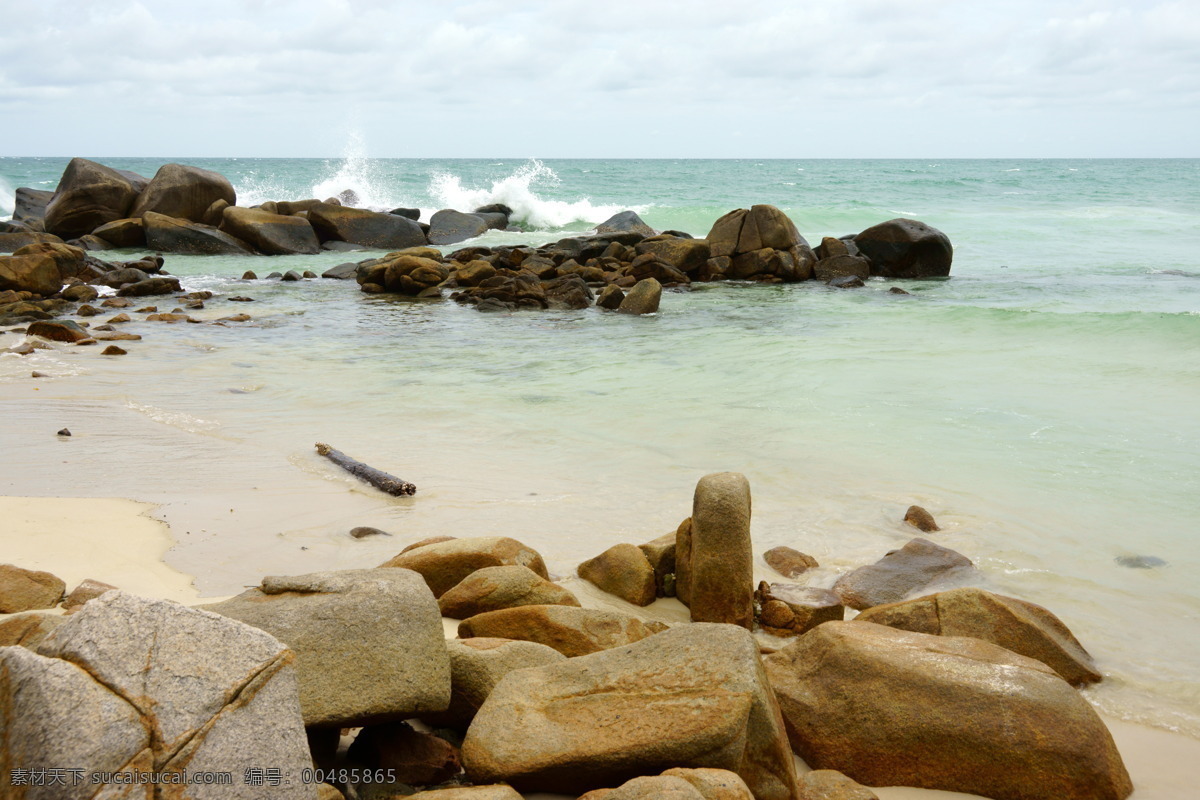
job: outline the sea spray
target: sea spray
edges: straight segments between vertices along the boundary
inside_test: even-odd
[[[15,209],[15,191],[3,177],[0,177],[0,218],[8,219],[12,217]]]
[[[322,199],[338,196],[344,192],[353,192],[354,198],[349,204],[357,207],[384,211],[408,204],[394,193],[396,187],[388,181],[378,161],[368,158],[366,154],[366,144],[361,134],[351,132],[341,160],[331,164],[326,177],[312,186],[312,196]]]

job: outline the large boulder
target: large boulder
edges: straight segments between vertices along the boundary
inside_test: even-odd
[[[152,212],[197,223],[203,222],[205,214],[211,204],[220,199],[232,205],[236,205],[236,193],[230,182],[223,176],[215,172],[192,166],[172,163],[162,166],[140,194],[127,216],[137,218]]]
[[[637,233],[647,237],[654,236],[658,233],[645,223],[635,211],[627,210],[616,214],[596,226],[596,232],[600,234],[608,233],[627,232]]]
[[[816,259],[812,249],[787,216],[777,207],[769,205],[756,205],[749,209],[736,209],[717,219],[707,237],[712,258],[728,257],[733,261],[727,276],[744,279],[770,275],[787,282],[810,279]]]
[[[978,639],[912,633],[865,622],[827,622],[765,660],[767,673],[780,704],[793,748],[811,767],[838,770],[866,785],[899,785],[979,794],[997,800],[1123,800],[1133,789],[1110,734],[1090,704],[1046,665]]]
[[[25,569],[11,564],[0,564],[0,614],[52,608],[62,599],[65,589],[65,582],[51,573],[43,571]]]
[[[861,567],[839,578],[833,588],[847,606],[859,610],[903,600],[907,596],[936,584],[969,576],[974,569],[971,561],[961,554],[921,538],[914,538],[901,549],[890,552],[874,564]]]
[[[555,791],[574,794],[680,766],[726,769],[739,774],[758,800],[794,800],[796,777],[779,710],[760,663],[757,645],[748,632],[729,625],[694,624],[672,629],[634,645],[509,674],[499,682],[478,712],[463,744],[464,767],[475,781],[507,781],[523,791]]]
[[[36,230],[44,228],[44,216],[47,205],[54,196],[54,192],[33,189],[26,187],[19,187],[15,192],[12,220],[15,222],[33,226]]]
[[[455,727],[464,727],[469,724],[499,681],[511,671],[566,661],[567,657],[551,647],[534,642],[495,638],[479,637],[460,640],[447,640],[446,645],[450,661],[452,689],[449,707],[444,712],[422,715],[422,719],[434,725],[447,725]]]
[[[448,209],[444,209],[434,213],[430,218],[428,235],[429,243],[435,245],[445,245],[454,244],[481,235],[489,229],[488,221],[479,215],[466,213]]]
[[[724,622],[752,629],[754,624],[753,593],[753,554],[750,534],[751,502],[750,488],[747,479],[740,473],[727,472],[707,475],[700,479],[695,489],[691,521],[689,606],[692,620],[698,622]]]
[[[143,220],[139,218],[126,218],[107,223],[94,230],[94,235],[119,248],[139,248],[145,246],[145,233]]]
[[[320,244],[315,232],[309,222],[301,217],[280,215],[261,210],[230,205],[224,208],[219,229],[253,246],[261,252],[270,255],[301,254],[317,254],[320,250]]]
[[[634,247],[639,255],[653,255],[686,275],[692,275],[698,272],[710,257],[709,243],[703,239],[693,239],[670,236],[664,234],[643,240]]]
[[[419,712],[444,710],[450,700],[450,671],[438,606],[421,578],[411,571],[398,569],[368,569],[265,578],[260,586],[223,602],[206,606],[208,610],[236,619],[272,634],[295,651],[301,710],[306,726],[344,727],[409,718]]]
[[[961,588],[903,602],[873,607],[862,612],[856,619],[905,630],[933,635],[973,637],[991,642],[1014,652],[1041,661],[1073,685],[1093,683],[1103,679],[1091,657],[1061,620],[1042,606],[975,588]]]
[[[44,223],[46,231],[68,240],[88,234],[103,224],[127,217],[137,195],[136,190],[127,177],[108,167],[82,158],[73,158],[65,169],[53,197],[45,208]]]
[[[284,798],[315,798],[316,790],[307,784],[253,786],[242,780],[247,770],[269,766],[295,776],[312,764],[300,715],[292,653],[269,634],[225,617],[162,600],[150,600],[112,590],[81,609],[39,644],[38,653],[79,667],[95,685],[110,693],[117,705],[134,712],[79,714],[86,697],[78,674],[71,681],[81,687],[70,694],[43,692],[40,698],[16,692],[17,712],[13,715],[27,735],[19,737],[26,756],[14,763],[31,768],[82,768],[89,773],[103,770],[101,764],[84,759],[90,751],[68,753],[57,750],[57,743],[68,737],[99,743],[121,735],[130,769],[170,773],[230,772],[234,780],[216,785],[160,785],[154,797],[169,800]],[[12,708],[14,693],[0,699],[0,709]],[[111,764],[117,757],[114,751],[101,762]],[[141,728],[147,744],[138,739],[135,725]]]
[[[316,203],[308,209],[308,220],[322,241],[341,241],[380,249],[395,250],[428,244],[426,236],[418,223],[400,216],[326,203]]]
[[[554,605],[524,606],[479,614],[459,623],[457,636],[462,639],[479,637],[511,639],[534,642],[548,646],[569,657],[584,655],[637,642],[654,634],[655,630],[634,617],[613,611]]]
[[[526,566],[539,576],[548,580],[548,572],[540,554],[516,540],[505,537],[471,537],[432,543],[401,553],[379,566],[410,569],[422,575],[435,597],[439,598],[473,572],[486,567],[509,565]]]
[[[15,253],[19,250],[29,245],[38,243],[49,242],[61,243],[63,239],[52,234],[26,231],[0,233],[0,253]]]
[[[898,218],[871,227],[854,236],[854,241],[861,253],[871,261],[871,274],[891,278],[922,278],[945,277],[950,274],[953,249],[948,237],[937,229],[915,220]]]
[[[438,603],[443,616],[459,619],[466,619],[475,615],[501,609],[530,605],[556,605],[579,606],[579,601],[570,591],[544,578],[525,566],[517,565],[486,567],[473,572],[439,598]]]
[[[27,329],[27,334],[31,336],[39,336],[48,340],[69,343],[76,343],[92,338],[90,333],[74,320],[41,320],[31,323]]]
[[[662,284],[652,276],[638,281],[625,296],[617,308],[618,312],[637,315],[657,313],[660,304],[662,293]]]
[[[94,265],[103,268],[108,268],[108,264],[104,262],[97,262],[89,257],[85,251],[79,247],[63,243],[45,241],[24,246],[13,253],[14,256],[40,255],[48,255],[54,260],[64,281],[73,277],[84,279],[88,279],[94,274],[90,267]]]
[[[63,287],[63,278],[56,260],[49,254],[32,254],[17,256],[0,256],[0,291],[10,290],[19,292],[24,291],[43,296],[49,296],[58,292]]]
[[[646,554],[637,546],[622,543],[613,546],[597,556],[580,564],[578,568],[578,575],[604,591],[635,605],[647,606],[657,598],[655,571]]]
[[[224,232],[210,226],[175,218],[148,210],[143,216],[146,245],[149,249],[170,253],[204,255],[249,255],[254,253],[248,245]]]

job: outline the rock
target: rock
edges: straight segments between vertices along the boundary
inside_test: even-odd
[[[111,356],[117,356],[126,355],[127,351],[120,347],[115,345],[109,345],[102,351],[102,355]]]
[[[208,226],[217,227],[223,222],[225,209],[230,207],[230,203],[223,199],[217,199],[208,207],[203,216],[199,221]]]
[[[681,778],[673,776],[641,776],[630,780],[615,789],[600,789],[582,795],[579,800],[660,800],[703,800],[703,795],[693,786]]]
[[[417,222],[399,216],[319,202],[310,208],[308,220],[322,241],[335,240],[382,249],[399,249],[427,244],[427,238]]]
[[[458,619],[466,619],[479,614],[501,609],[532,605],[550,605],[579,606],[579,602],[571,592],[547,580],[528,568],[520,565],[507,565],[483,568],[473,572],[439,598],[438,603],[442,616]]]
[[[261,252],[270,255],[299,254],[315,254],[321,251],[317,235],[307,220],[299,217],[274,214],[259,210],[231,206],[224,208],[219,229],[240,240],[248,243]]]
[[[452,541],[456,540],[458,537],[444,535],[429,537],[410,544],[406,546],[401,550],[401,554],[405,553],[417,548],[436,543]]]
[[[232,206],[236,204],[236,193],[230,182],[223,176],[215,172],[192,166],[173,163],[160,167],[146,188],[141,192],[129,213],[129,217],[144,217],[149,211],[174,218],[199,223],[203,222],[207,211],[214,202],[222,200]]]
[[[842,275],[844,276],[835,277],[827,281],[827,285],[834,288],[844,289],[857,288],[862,288],[865,284],[864,280],[855,275]]]
[[[652,314],[658,311],[662,293],[662,285],[655,278],[646,278],[637,282],[621,302],[617,310],[621,313],[640,315],[645,314]]]
[[[131,321],[131,318],[128,314],[122,313],[113,316],[105,322],[109,325],[127,323]]]
[[[747,278],[762,274],[773,275],[784,281],[806,280],[811,277],[815,256],[811,248],[782,211],[771,205],[755,205],[750,210],[738,209],[730,212],[717,220],[706,238],[709,244],[711,258],[729,257],[733,263],[729,271],[729,277]],[[764,250],[774,251],[776,255],[760,252]]]
[[[584,280],[579,274],[569,274],[544,283],[543,289],[547,307],[551,309],[568,310],[576,310],[589,307],[593,303],[594,295]]]
[[[759,800],[789,800],[796,797],[793,762],[774,697],[766,681],[757,646],[749,632],[725,625],[695,624],[675,628],[636,644],[545,666],[515,671],[502,679],[480,709],[468,731],[462,750],[466,772],[478,781],[504,780],[525,791],[580,792],[682,764],[736,771]]]
[[[104,285],[114,288],[119,288],[125,285],[147,280],[152,276],[142,270],[134,267],[125,267],[113,270],[104,275],[100,282]]]
[[[596,303],[597,306],[608,310],[614,310],[618,309],[625,298],[624,292],[617,286],[613,284],[609,284],[603,288],[597,298]]]
[[[799,777],[800,800],[880,800],[876,794],[837,770],[814,770]]]
[[[13,253],[31,244],[46,243],[62,243],[62,239],[51,234],[36,232],[9,232],[0,234],[0,253]]]
[[[251,255],[253,251],[247,244],[216,228],[163,215],[149,210],[143,217],[147,247],[161,252],[200,255]]]
[[[68,437],[72,436],[71,430],[64,428],[59,430],[56,434],[57,436]]]
[[[351,726],[404,719],[421,712],[444,710],[450,698],[450,675],[439,611],[426,586],[411,571],[396,569],[367,569],[264,578],[261,587],[205,608],[257,627],[279,638],[295,652],[301,711],[306,727]]]
[[[761,607],[760,622],[772,634],[783,636],[800,635],[825,622],[844,620],[845,610],[839,597],[830,590],[814,587],[806,587],[790,584],[760,582],[755,594],[755,600]]]
[[[656,539],[638,546],[641,551],[646,557],[654,572],[656,586],[659,596],[674,596],[674,591],[667,595],[664,584],[668,575],[672,575],[676,572],[677,532],[672,532]]]
[[[439,598],[473,572],[486,567],[510,565],[526,566],[543,578],[549,578],[544,561],[537,552],[514,539],[503,537],[471,537],[428,544],[399,554],[380,566],[385,567],[399,567],[414,570],[423,576],[435,596]]]
[[[738,774],[729,770],[708,768],[673,768],[662,772],[663,776],[681,778],[691,784],[705,800],[755,800],[749,788]]]
[[[458,787],[420,792],[410,796],[411,800],[522,800],[522,796],[509,786],[503,785]]]
[[[45,254],[0,256],[0,290],[7,290],[19,292],[30,292],[36,295],[49,296],[58,292],[63,286],[63,276],[54,258]]]
[[[890,552],[873,565],[861,567],[839,578],[833,588],[847,606],[860,610],[883,604],[898,602],[913,592],[925,589],[936,582],[958,578],[968,570],[973,570],[972,562],[963,555],[920,538],[915,538],[899,550]]]
[[[462,771],[458,750],[448,742],[431,734],[416,731],[404,721],[363,727],[348,749],[347,756],[353,763],[362,765],[371,771],[384,770],[397,783],[419,786],[444,783]]]
[[[864,621],[825,623],[765,660],[767,673],[780,704],[793,748],[811,767],[838,770],[867,785],[906,786],[971,793],[1003,800],[1122,800],[1133,788],[1109,733],[1089,703],[1046,665],[978,639],[934,636],[897,630]]]
[[[870,227],[854,237],[854,242],[864,256],[870,259],[872,274],[890,278],[922,278],[945,277],[950,274],[953,251],[950,241],[944,233],[919,221],[899,218]]]
[[[750,533],[751,499],[748,481],[741,473],[726,472],[707,475],[700,479],[694,493],[691,534],[689,607],[694,622],[723,622],[753,629],[753,557]]]
[[[27,334],[33,336],[40,336],[49,340],[70,343],[75,343],[90,338],[90,334],[78,324],[70,320],[44,320],[31,323],[27,329]]]
[[[846,256],[851,255],[847,242],[841,239],[827,236],[822,238],[821,243],[814,250],[814,254],[818,261],[837,256]]]
[[[692,521],[690,517],[683,520],[676,530],[676,578],[675,582],[676,596],[684,605],[690,605],[691,582]]]
[[[458,628],[458,638],[465,639],[476,637],[501,638],[535,642],[549,646],[570,658],[630,644],[652,635],[654,631],[634,617],[616,612],[556,605],[538,606],[524,606],[483,613],[461,622]]]
[[[445,245],[454,244],[480,235],[490,228],[482,217],[472,214],[468,214],[449,209],[444,209],[434,213],[430,219],[429,242],[435,245]]]
[[[75,278],[86,279],[93,277],[87,270],[89,259],[85,251],[78,247],[68,244],[48,241],[26,245],[14,252],[13,256],[45,255],[51,257],[55,262],[64,281]],[[103,262],[96,262],[107,268],[108,265]]]
[[[46,206],[44,218],[45,230],[65,239],[75,238],[90,233],[101,225],[130,216],[129,211],[137,195],[129,179],[109,167],[81,158],[73,158],[64,171],[53,197]]]
[[[873,607],[862,612],[856,619],[899,629],[934,635],[971,637],[987,641],[1044,663],[1073,685],[1093,683],[1102,679],[1091,657],[1066,626],[1052,613],[1039,605],[973,588],[963,588],[935,594],[909,601]]]
[[[349,535],[353,538],[360,539],[372,536],[389,536],[392,534],[377,528],[366,526],[360,526],[354,528],[349,531]]]
[[[655,236],[657,232],[646,224],[637,213],[631,210],[626,210],[616,214],[596,226],[596,233],[633,232],[647,237]]]
[[[819,567],[819,563],[811,556],[786,546],[779,546],[764,553],[763,558],[767,564],[785,577],[794,578],[810,569]]]
[[[151,277],[136,282],[123,285],[117,292],[118,296],[125,297],[139,297],[165,295],[181,292],[181,287],[178,279],[173,277]]]
[[[107,583],[90,579],[86,579],[73,589],[62,602],[62,606],[69,613],[76,611],[89,601],[102,595],[108,591],[117,589],[117,587]]]
[[[321,201],[315,198],[293,201],[278,201],[275,205],[275,213],[283,215],[293,215],[301,213],[305,213],[314,206],[319,204]]]
[[[653,255],[683,273],[689,275],[697,273],[710,257],[710,247],[706,239],[688,239],[661,235],[644,240],[636,245],[636,252],[641,255]]]
[[[66,621],[67,617],[55,613],[40,611],[31,611],[8,615],[0,619],[0,647],[20,646],[33,650],[54,629]]]
[[[144,734],[149,733],[149,756],[141,770],[164,772],[228,771],[240,779],[248,768],[269,766],[294,775],[312,765],[298,708],[291,652],[268,634],[224,617],[161,600],[147,600],[117,590],[91,601],[39,644],[38,653],[81,667],[123,708],[133,714]],[[46,741],[77,731],[91,738],[113,735],[104,721],[80,716],[68,696],[58,695],[53,702],[36,704],[40,712],[28,714],[38,734],[30,739]],[[313,798],[315,791],[304,786],[256,787],[235,779],[232,786],[189,786],[187,796],[199,800],[275,798]],[[50,705],[70,709],[70,730],[46,723]],[[24,765],[99,769],[82,759],[53,765],[31,758]],[[158,797],[182,800],[183,794],[160,789]]]
[[[331,252],[357,252],[370,249],[364,245],[341,241],[333,240],[322,241],[321,250]]]
[[[296,282],[302,279],[302,275],[294,270],[288,270],[281,278],[282,281],[287,282]]]
[[[486,261],[479,259],[467,262],[458,267],[456,279],[459,286],[477,286],[483,281],[496,275],[497,271],[493,265]]]
[[[124,248],[139,248],[145,246],[145,235],[143,221],[139,218],[124,218],[107,223],[95,229],[94,235],[108,242],[115,247]]]
[[[813,266],[813,277],[817,280],[828,282],[836,278],[851,276],[865,281],[870,275],[870,262],[865,258],[846,255],[838,255],[818,260]]]
[[[65,582],[49,572],[24,569],[11,564],[0,564],[0,613],[10,613],[51,608],[58,604],[65,590]]]
[[[500,679],[514,670],[542,666],[567,660],[565,655],[548,646],[534,642],[480,637],[461,640],[447,640],[446,645],[450,660],[452,688],[449,707],[444,712],[422,715],[423,720],[433,725],[464,727],[468,725]]]
[[[1143,555],[1123,555],[1115,558],[1114,562],[1121,566],[1136,569],[1151,569],[1159,567],[1166,566],[1167,562],[1163,559],[1155,556]]]
[[[62,290],[61,294],[64,299],[74,302],[86,303],[99,298],[99,292],[93,287],[86,284],[75,284]]]
[[[20,187],[15,190],[12,220],[17,223],[30,224],[35,222],[38,226],[36,230],[44,229],[43,219],[46,207],[54,195],[54,192],[37,190],[26,187]]]
[[[419,221],[422,212],[417,208],[396,208],[389,211],[388,213],[399,216],[404,217],[413,221]]]
[[[445,281],[449,275],[449,267],[438,260],[414,255],[400,255],[384,261],[384,285],[388,291],[414,296]],[[360,284],[364,273],[359,272]]]
[[[111,297],[101,301],[101,307],[112,308],[127,308],[134,304],[133,302],[125,298],[115,297]]]
[[[331,268],[320,274],[322,278],[343,280],[355,278],[358,264],[354,262],[347,262]]]
[[[916,505],[908,507],[904,517],[904,522],[915,527],[924,532],[930,532],[939,531],[940,529],[932,515],[925,509]]]
[[[632,544],[617,544],[594,558],[579,564],[578,575],[606,592],[635,605],[646,606],[655,601],[657,594],[654,568],[642,550]]]
[[[893,286],[888,289],[890,294],[903,295],[910,295],[911,293],[899,287]]]

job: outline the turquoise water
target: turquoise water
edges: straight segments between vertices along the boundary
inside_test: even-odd
[[[0,432],[6,451],[29,453],[23,466],[0,471],[2,491],[13,494],[124,495],[160,503],[180,542],[170,558],[211,594],[233,591],[266,572],[371,565],[424,535],[505,533],[538,547],[559,576],[614,542],[653,539],[686,517],[696,478],[723,468],[746,472],[754,491],[756,547],[788,544],[818,557],[821,586],[911,538],[899,518],[913,501],[929,507],[946,529],[932,538],[973,558],[987,588],[1032,600],[1058,613],[1096,656],[1108,679],[1088,695],[1107,712],[1200,735],[1200,536],[1200,414],[1200,161],[380,161],[351,157],[326,160],[185,160],[229,175],[244,203],[355,191],[372,207],[468,208],[497,200],[515,207],[520,230],[486,234],[480,243],[540,243],[587,229],[616,211],[633,207],[654,227],[703,234],[721,213],[755,203],[778,204],[812,243],[898,216],[914,216],[946,232],[956,249],[948,281],[897,282],[913,294],[894,296],[882,280],[854,292],[815,286],[705,286],[666,295],[659,315],[634,319],[595,311],[483,315],[455,304],[361,295],[352,282],[240,282],[243,270],[327,269],[348,256],[267,258],[167,257],[167,268],[192,288],[253,296],[256,303],[211,302],[199,319],[246,311],[255,319],[243,326],[129,324],[145,336],[124,359],[104,359],[84,348],[0,359],[0,394],[31,423]],[[416,499],[392,501],[358,490],[311,455],[318,439],[419,484]],[[53,188],[65,159],[0,159],[0,217],[15,185]],[[39,437],[43,426],[82,418],[68,463]],[[394,542],[344,542],[347,526],[372,523],[396,533]],[[1113,560],[1123,555],[1156,555],[1169,565],[1153,570],[1124,569]],[[161,162],[114,158],[105,163],[151,175]],[[57,374],[31,399],[30,367]]]

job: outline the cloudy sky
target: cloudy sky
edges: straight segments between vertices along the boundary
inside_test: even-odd
[[[1200,0],[1131,2],[1019,0],[988,4],[951,0],[690,0],[582,0],[466,2],[389,2],[385,0],[0,0],[0,156],[337,156],[355,135],[375,157],[1200,157]]]

